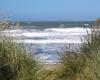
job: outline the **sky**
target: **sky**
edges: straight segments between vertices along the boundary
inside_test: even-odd
[[[9,16],[10,19],[13,20],[25,20],[42,21],[90,21],[95,20],[95,19],[100,17],[100,0],[0,0],[0,18],[2,15],[4,19],[5,18]]]

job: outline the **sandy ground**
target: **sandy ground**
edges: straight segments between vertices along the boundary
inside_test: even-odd
[[[56,63],[58,64],[42,64],[43,68],[46,70],[52,70],[57,69],[62,65],[60,64]]]

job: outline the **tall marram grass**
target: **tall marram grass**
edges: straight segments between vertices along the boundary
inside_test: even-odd
[[[2,34],[0,34],[0,80],[37,80],[37,78],[36,73],[38,69],[38,65],[36,59],[35,60],[34,55],[31,54],[27,51],[25,49],[23,45],[15,43],[13,38],[12,38],[8,36],[6,37],[7,36],[2,36]],[[0,29],[1,31],[7,29],[11,27],[11,24],[9,22],[5,21],[0,21]]]
[[[65,52],[63,56],[60,58],[62,58],[61,63],[61,68],[58,69],[58,73],[57,74],[60,80],[100,80],[100,32],[98,29],[94,30],[93,29],[93,33],[92,31],[90,35],[89,32],[87,37],[85,37],[85,42],[83,43],[82,44],[80,48],[80,53],[70,52]]]
[[[81,52],[83,52],[87,59],[89,64],[90,65],[92,70],[90,71],[93,73],[94,79],[92,80],[100,80],[100,28],[96,29],[94,27],[93,31],[87,39],[86,37],[86,40],[87,42],[83,44],[81,48]]]
[[[36,60],[35,60],[33,55],[29,54],[24,48],[25,47],[20,46],[12,41],[10,38],[0,38],[0,80],[37,80],[36,73],[38,68]]]

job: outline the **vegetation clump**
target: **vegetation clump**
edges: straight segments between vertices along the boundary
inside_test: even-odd
[[[19,45],[15,43],[11,40],[10,39],[4,40],[5,39],[0,39],[0,79],[3,80],[37,80],[36,75],[37,67],[37,63],[35,59],[34,60],[34,56],[28,53],[27,52],[24,48],[19,46]]]

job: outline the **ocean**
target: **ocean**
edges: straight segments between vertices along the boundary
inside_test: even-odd
[[[61,21],[57,22],[39,22],[25,21],[21,21],[19,22],[20,24],[20,28],[16,29],[15,26],[16,28],[15,24],[17,23],[13,23],[12,27],[10,28],[12,29],[7,29],[3,31],[2,31],[5,35],[10,36],[16,38],[16,42],[19,43],[24,43],[25,48],[26,46],[27,51],[28,51],[36,56],[36,58],[38,58],[40,62],[47,64],[60,62],[60,59],[59,54],[61,54],[65,52],[66,51],[75,50],[73,51],[78,51],[79,49],[80,44],[82,43],[82,38],[83,40],[85,35],[86,37],[87,33],[87,32],[91,32],[91,27],[96,23],[93,21],[75,21],[59,22]]]

